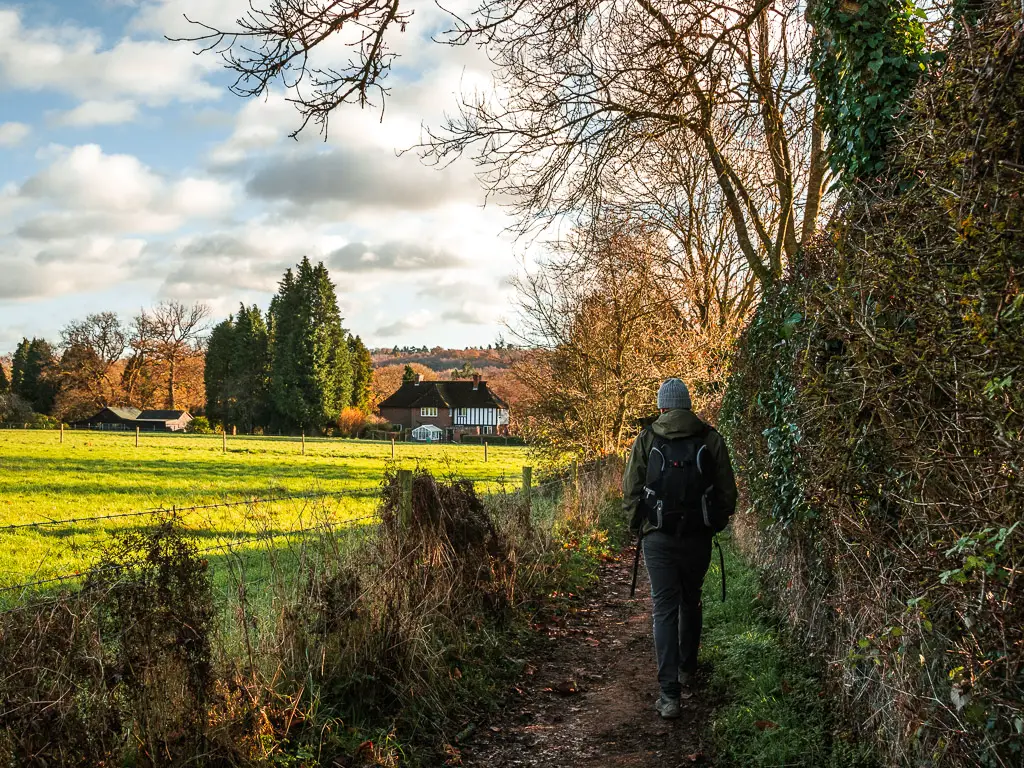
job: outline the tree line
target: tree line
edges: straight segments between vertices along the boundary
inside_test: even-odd
[[[56,345],[42,338],[22,339],[6,367],[0,363],[0,421],[23,423],[82,420],[104,407],[131,406],[141,409],[185,409],[226,429],[318,432],[334,427],[345,408],[368,414],[371,410],[372,359],[366,345],[343,327],[334,286],[325,267],[303,259],[294,270],[287,269],[265,317],[257,307],[241,305],[237,313],[209,330],[209,307],[167,300],[126,322],[114,312],[97,312],[66,324]]]
[[[193,409],[202,407],[203,332],[209,311],[204,305],[168,301],[143,311],[127,323],[114,312],[98,312],[68,323],[60,332],[60,341],[55,345],[42,338],[22,339],[9,362],[10,373],[0,372],[0,420],[27,423],[54,419],[68,422],[86,418],[105,406],[128,405],[143,409]]]
[[[314,266],[306,257],[294,268],[286,271],[265,317],[257,306],[240,306],[238,312],[214,327],[208,340],[204,378],[208,419],[226,429],[317,432],[332,427],[346,409],[370,412],[372,369],[371,354],[360,338],[351,334],[343,326],[333,283],[323,263]]]

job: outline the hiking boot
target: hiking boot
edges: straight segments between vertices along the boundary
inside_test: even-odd
[[[663,719],[678,719],[681,715],[681,710],[678,698],[671,698],[661,693],[656,704],[656,710]]]

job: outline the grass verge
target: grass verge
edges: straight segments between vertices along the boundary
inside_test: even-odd
[[[820,660],[816,660],[790,633],[781,615],[763,596],[758,574],[727,537],[723,537],[728,585],[728,601],[721,602],[720,568],[716,553],[704,587],[704,629],[701,657],[712,666],[710,689],[722,702],[712,714],[710,728],[717,764],[749,768],[810,767],[817,768],[875,768],[880,764],[872,751],[834,711],[832,699],[824,686]]]

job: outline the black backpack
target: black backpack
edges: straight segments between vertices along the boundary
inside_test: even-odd
[[[681,532],[685,534],[716,533],[727,527],[728,519],[715,503],[714,484],[715,470],[714,461],[705,442],[710,428],[706,428],[700,435],[671,439],[655,434],[648,459],[644,501],[650,526],[668,533]]]

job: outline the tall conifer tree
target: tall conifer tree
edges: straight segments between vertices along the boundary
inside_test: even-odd
[[[349,336],[349,350],[352,366],[352,390],[351,405],[365,412],[370,412],[372,376],[373,367],[371,354],[359,336]]]
[[[309,430],[320,430],[335,422],[342,408],[350,403],[352,388],[352,369],[347,342],[333,284],[323,263],[314,267],[305,257],[294,272],[287,271],[271,304],[270,313],[271,338],[270,395],[277,415],[285,428]]]
[[[232,420],[232,405],[230,396],[232,369],[232,355],[235,337],[235,326],[233,316],[214,327],[208,339],[204,372],[204,381],[206,393],[206,411],[210,421],[226,427]]]
[[[58,388],[51,374],[55,360],[52,346],[43,339],[34,338],[30,341],[26,337],[18,346],[13,357],[11,384],[12,391],[26,401],[35,412],[47,414],[52,411]]]
[[[268,385],[269,371],[269,339],[267,326],[258,306],[247,307],[241,305],[235,322],[230,367],[231,372],[230,389],[234,406],[232,422],[248,433],[256,427],[266,425],[269,415]]]

